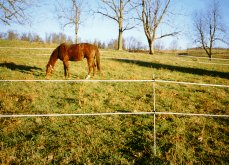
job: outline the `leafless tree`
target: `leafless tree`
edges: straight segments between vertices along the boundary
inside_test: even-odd
[[[67,43],[72,44],[73,44],[73,43],[72,39],[69,35],[66,41]]]
[[[98,41],[98,47],[100,50],[102,46],[102,42],[100,41]]]
[[[169,26],[172,27],[172,25],[167,21],[163,18],[167,15],[168,18],[172,13],[170,10],[170,8],[171,0],[142,0],[141,3],[137,2],[138,3],[134,3],[131,5],[135,8],[138,15],[138,18],[142,21],[144,29],[144,31],[148,40],[150,50],[150,54],[154,54],[154,44],[155,40],[163,38],[169,36],[174,36],[178,34],[180,33],[177,31],[171,33],[165,34],[160,35],[162,36],[156,37],[156,33],[159,26],[159,25],[164,24]],[[140,12],[139,10],[140,7]]]
[[[0,35],[0,39],[6,39],[7,37],[7,33],[1,32]]]
[[[117,39],[111,39],[108,43],[108,49],[112,49],[116,50],[118,47],[118,43]]]
[[[79,27],[84,21],[86,19],[82,19],[82,15],[85,10],[84,11],[86,4],[87,6],[87,1],[83,0],[68,0],[66,1],[60,1],[56,4],[58,4],[58,6],[56,6],[56,10],[58,17],[58,19],[62,21],[62,24],[63,28],[64,28],[69,25],[71,25],[75,26],[75,32],[76,40],[76,44],[79,43],[78,37],[78,33]]]
[[[98,48],[98,42],[95,38],[93,45],[97,46]]]
[[[138,39],[133,37],[134,36],[129,36],[131,37],[127,37],[126,40],[126,49],[129,51],[141,50],[145,49],[145,45],[143,44],[141,40]]]
[[[221,18],[220,12],[219,1],[214,1],[213,5],[209,5],[209,6],[205,12],[199,11],[195,11],[193,18],[195,37],[195,41],[196,43],[200,43],[205,51],[209,57],[210,61],[212,57],[212,53],[213,45],[216,41],[220,41],[229,45],[229,44],[224,38],[226,37],[227,33],[226,29]]]
[[[43,39],[37,34],[34,34],[33,41],[33,42],[37,42],[44,43]]]
[[[65,42],[72,44],[73,42],[71,37],[66,35],[67,34],[61,33],[46,33],[45,40],[46,43],[54,43],[59,44]]]
[[[164,44],[161,40],[157,40],[155,43],[155,47],[154,45],[155,49],[159,52],[158,53],[160,53],[160,51],[164,49],[165,47],[164,48]]]
[[[179,45],[177,40],[175,39],[171,42],[170,47],[170,49],[174,52],[178,50]]]
[[[10,40],[19,40],[19,35],[16,31],[10,30],[8,30],[8,35],[7,39]]]
[[[26,23],[31,23],[31,15],[30,15],[31,9],[30,12],[27,10],[32,8],[30,7],[32,7],[36,6],[36,2],[33,0],[1,0],[0,3],[0,21],[8,25],[12,24],[11,23],[16,21],[18,23],[22,25],[23,25]]]
[[[118,50],[122,50],[123,49],[123,45],[122,40],[123,42],[122,36],[124,31],[126,30],[130,30],[137,26],[137,23],[133,25],[130,25],[130,18],[124,17],[125,16],[130,15],[131,8],[130,4],[129,4],[131,0],[101,0],[105,7],[100,6],[99,12],[98,10],[97,13],[101,14],[107,17],[116,21],[119,25],[119,29],[118,44]]]
[[[134,50],[135,48],[135,46],[137,41],[133,36],[129,36],[131,37],[126,38],[127,45],[127,49],[130,51]]]

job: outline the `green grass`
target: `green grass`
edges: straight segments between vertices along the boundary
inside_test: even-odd
[[[153,149],[153,116],[147,115],[127,115],[125,116],[96,116],[60,117],[0,118],[0,164],[7,164],[227,164],[229,160],[228,152],[229,148],[229,118],[221,118],[188,116],[156,115],[157,156],[154,160]],[[39,114],[96,113],[135,112],[153,112],[153,84],[149,82],[82,82],[78,83],[74,82],[1,82],[0,95],[0,114]],[[152,79],[154,74],[156,79],[201,83],[229,85],[229,66],[199,64],[201,63],[178,61],[177,56],[167,53],[153,56],[139,53],[133,54],[108,50],[107,52],[101,52],[101,57],[128,58],[132,60],[122,59],[111,59],[101,58],[102,73],[91,79],[115,80],[120,79]],[[156,111],[161,112],[196,113],[229,115],[229,89],[225,88],[202,86],[172,84],[166,83],[156,83]],[[44,54],[39,50],[28,50],[0,49],[0,79],[23,79],[40,80],[46,79],[45,74],[45,68],[50,56],[37,55],[33,54]],[[71,79],[84,79],[88,71],[86,60],[78,62],[70,62]],[[48,47],[50,45],[17,41],[10,41],[0,40],[1,46],[28,47]],[[55,74],[49,79],[64,79],[63,64],[59,60],[55,66]],[[51,54],[52,50],[47,49],[45,53]],[[14,54],[25,54],[19,56]]]

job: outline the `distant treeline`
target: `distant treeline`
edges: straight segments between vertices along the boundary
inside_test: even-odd
[[[15,31],[11,30],[7,31],[9,32],[4,33],[0,33],[0,39],[13,40],[17,40],[33,42],[50,43],[54,43],[59,44],[65,42],[69,43],[73,43],[73,42],[72,38],[62,33],[46,33],[45,38],[46,39],[44,39],[37,34],[35,33],[22,33],[20,34]]]
[[[37,34],[35,33],[17,33],[16,31],[10,30],[9,31],[5,33],[3,32],[0,33],[0,39],[13,40],[17,40],[33,42],[49,43],[53,43],[58,44],[66,42],[70,44],[71,44],[75,43],[72,38],[71,36],[67,36],[66,34],[62,33],[46,33],[45,35],[45,39],[44,39]],[[129,37],[125,39],[123,39],[123,49],[126,50],[132,51],[139,50],[147,50],[145,49],[149,48],[140,41],[133,37]],[[83,40],[80,38],[79,37],[79,42],[81,43],[85,42],[90,43],[97,46],[98,48],[103,49],[112,49],[117,50],[118,48],[118,40],[116,39],[112,39],[106,43],[95,39],[94,41],[88,40]]]

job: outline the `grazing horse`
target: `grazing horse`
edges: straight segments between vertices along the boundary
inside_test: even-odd
[[[72,44],[62,43],[52,52],[51,56],[47,65],[46,74],[46,76],[50,75],[53,73],[55,62],[56,64],[57,59],[59,59],[62,61],[63,61],[65,73],[65,78],[67,75],[67,71],[68,73],[68,77],[70,77],[69,66],[68,61],[80,61],[84,59],[85,58],[87,59],[89,70],[87,78],[88,79],[90,78],[90,74],[93,67],[93,77],[96,73],[95,67],[95,63],[94,59],[96,58],[97,68],[100,73],[101,68],[100,67],[100,54],[98,49],[95,45],[87,44],[89,43],[76,44]]]

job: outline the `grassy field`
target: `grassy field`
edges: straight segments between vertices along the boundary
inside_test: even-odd
[[[0,164],[7,164],[227,164],[229,160],[229,118],[223,118],[188,116],[156,115],[157,156],[155,160],[153,153],[154,140],[153,129],[153,115],[131,115],[115,116],[44,117],[12,118],[0,118]],[[0,82],[0,114],[45,114],[88,113],[147,112],[153,112],[153,82],[17,82]],[[105,50],[101,50],[101,61],[102,73],[92,78],[98,80],[152,80],[153,74],[157,80],[164,80],[229,85],[229,65],[218,65],[221,64],[229,64],[229,61],[216,60],[211,62],[207,59],[198,59],[178,57],[170,52],[166,51],[161,54],[153,55]],[[156,83],[156,111],[161,112],[196,113],[229,115],[229,88],[173,84],[167,83]],[[47,79],[45,75],[46,65],[49,59],[49,55],[36,55],[40,54],[51,54],[52,49],[0,49],[0,79],[31,80],[42,80]],[[87,63],[85,59],[79,62],[70,62],[71,79],[84,79],[88,71]],[[0,45],[5,47],[50,48],[56,47],[56,45],[0,40]],[[55,66],[54,74],[50,79],[64,79],[63,63],[59,60]],[[219,63],[213,65],[200,62],[213,63]]]

